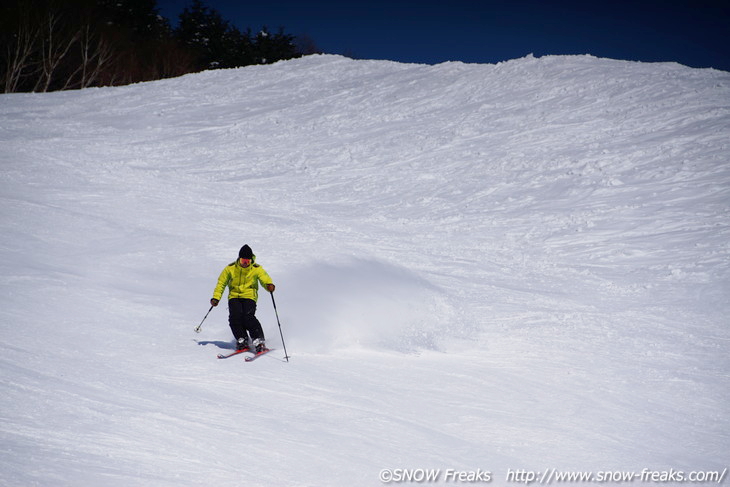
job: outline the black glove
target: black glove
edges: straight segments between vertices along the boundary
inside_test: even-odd
[[[213,297],[210,301],[210,304],[215,307],[216,306],[219,304],[219,300],[214,298]]]
[[[275,285],[273,284],[266,284],[265,286],[268,292],[273,293],[275,289]]]

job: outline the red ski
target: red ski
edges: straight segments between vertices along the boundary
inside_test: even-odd
[[[266,348],[261,351],[256,353],[252,356],[246,356],[245,359],[246,362],[250,362],[256,359],[261,356],[266,354],[275,349],[270,349]]]
[[[223,359],[231,357],[238,354],[247,352],[251,352],[251,348],[244,348],[246,349],[236,350],[232,353],[226,354],[218,354],[217,357],[219,359]]]

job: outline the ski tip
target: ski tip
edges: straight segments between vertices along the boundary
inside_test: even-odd
[[[257,353],[256,354],[252,356],[246,356],[244,360],[247,362],[249,362],[254,360],[261,356],[266,354],[270,352],[275,349],[266,349],[262,351]]]

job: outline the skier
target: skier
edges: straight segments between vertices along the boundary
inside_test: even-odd
[[[255,263],[255,256],[247,243],[240,250],[238,259],[224,268],[219,277],[210,304],[217,307],[224,290],[228,286],[229,325],[236,340],[237,350],[249,350],[252,344],[258,354],[266,351],[264,333],[261,325],[255,315],[258,294],[259,282],[265,287],[268,292],[273,293],[275,289],[272,279],[260,265]]]

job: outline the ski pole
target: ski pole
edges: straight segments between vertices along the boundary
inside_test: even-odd
[[[284,348],[285,356],[287,363],[289,358],[284,341],[283,335],[277,309],[276,306],[275,300],[272,291],[271,295],[272,299],[272,302],[274,309],[279,329],[283,347]]]
[[[214,306],[212,304],[210,308],[201,322],[194,330],[196,333],[200,333],[201,329],[201,327],[203,323]]]

